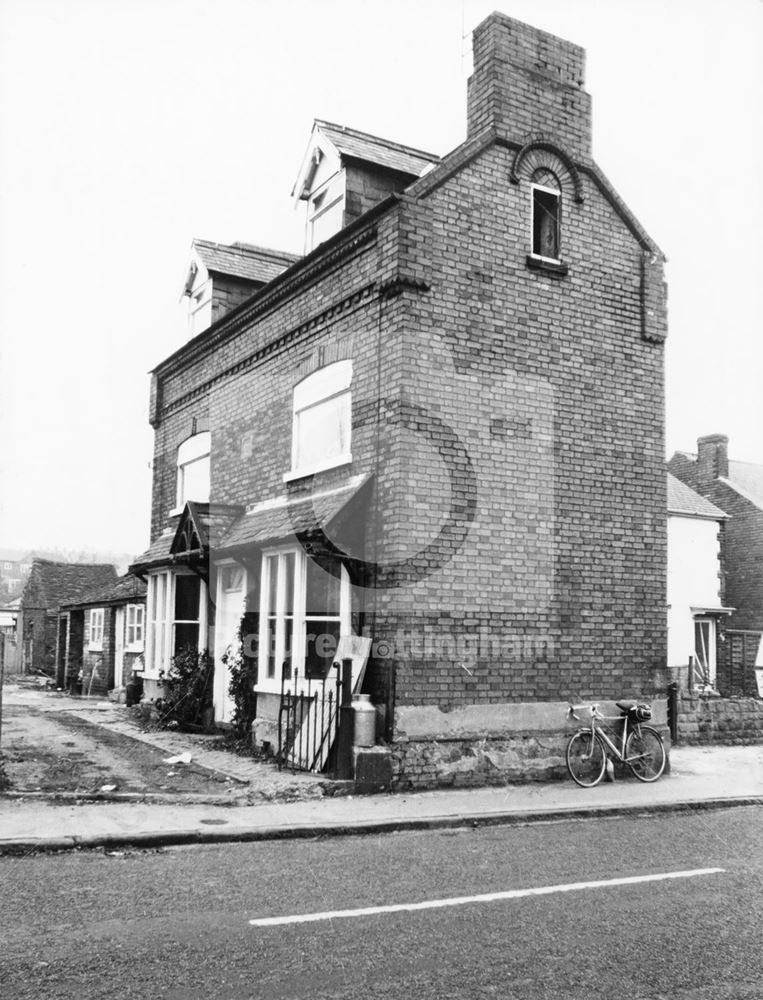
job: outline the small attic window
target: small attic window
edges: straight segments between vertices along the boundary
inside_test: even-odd
[[[554,173],[546,168],[534,172],[531,185],[532,209],[532,234],[531,251],[533,256],[556,263],[560,262],[561,187]]]

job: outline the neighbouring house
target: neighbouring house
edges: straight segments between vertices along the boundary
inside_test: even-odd
[[[127,574],[107,586],[101,586],[70,603],[62,603],[59,612],[59,641],[56,658],[56,678],[58,687],[71,687],[74,683],[85,694],[103,694],[114,689],[122,690],[131,679],[134,672],[142,672],[144,648],[146,588],[145,582],[134,576]]]
[[[754,695],[758,692],[754,669],[763,631],[763,465],[729,459],[728,438],[720,433],[698,438],[696,453],[675,452],[668,464],[669,471],[728,515],[724,530],[724,603],[732,609],[721,629],[718,662],[719,682],[726,693]]]
[[[209,328],[191,327],[192,338],[153,370],[149,418],[155,432],[151,545],[130,569],[147,580],[145,693],[154,697],[176,651],[189,647],[215,654],[215,719],[230,720],[225,652],[237,649],[257,667],[255,738],[273,746],[295,734],[279,724],[286,697],[332,678],[338,642],[361,636],[371,643],[365,672],[351,678],[373,701],[393,787],[497,781],[558,771],[567,701],[651,698],[661,721],[667,656],[667,502],[663,432],[663,355],[667,326],[662,254],[591,158],[591,99],[584,89],[584,52],[579,46],[495,13],[474,31],[474,72],[468,84],[467,139],[444,157],[317,120],[292,194],[306,204],[306,256],[287,265],[240,304],[214,312],[214,284]],[[323,724],[312,707],[294,723],[322,737]],[[233,243],[227,256],[253,257],[272,253]]]
[[[718,625],[734,610],[725,606],[723,600],[723,571],[724,533],[728,515],[668,472],[667,476],[668,490],[668,665],[671,679],[678,682],[682,690],[715,690],[725,681],[717,675]]]
[[[34,558],[21,598],[17,629],[18,640],[21,644],[22,668],[24,672],[39,671],[54,676],[57,644],[62,640],[59,633],[58,610],[62,604],[69,603],[97,587],[107,586],[115,581],[117,576],[114,566],[106,564],[73,564]]]
[[[18,652],[17,629],[20,601],[20,597],[0,602],[0,662],[2,666],[4,675],[14,674],[20,671],[21,666]]]
[[[26,550],[0,549],[0,593],[3,599],[10,599],[19,596],[31,569],[33,555]]]

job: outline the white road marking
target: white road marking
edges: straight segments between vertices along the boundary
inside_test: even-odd
[[[583,882],[505,891],[471,896],[457,897],[403,904],[396,904],[353,909],[253,919],[248,922],[253,926],[262,927],[323,921],[341,918],[348,918],[409,911],[415,911],[506,900],[588,889],[644,883],[701,876],[726,872],[721,868],[701,869]]]

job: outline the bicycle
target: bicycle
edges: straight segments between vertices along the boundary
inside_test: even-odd
[[[651,706],[629,702],[616,702],[617,707],[622,711],[620,716],[604,716],[598,710],[598,705],[570,705],[566,718],[581,721],[575,710],[589,709],[591,713],[591,725],[574,733],[569,740],[566,750],[566,764],[571,777],[581,787],[594,787],[602,778],[606,769],[608,753],[620,762],[627,764],[636,778],[643,782],[654,782],[661,776],[665,768],[666,756],[662,736],[654,728],[642,724],[644,720],[651,718]],[[597,725],[597,721],[623,721],[619,748],[615,742],[618,736],[601,725]]]

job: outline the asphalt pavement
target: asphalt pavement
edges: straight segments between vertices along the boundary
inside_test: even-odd
[[[0,995],[18,1000],[404,1000],[613,1000],[760,1000],[763,971],[760,931],[763,919],[763,806],[664,814],[634,813],[596,820],[570,819],[526,825],[413,831],[389,835],[138,849],[131,848],[0,857]]]
[[[763,746],[672,748],[671,773],[648,785],[634,780],[606,782],[587,790],[569,781],[470,789],[443,789],[425,792],[313,798],[296,802],[272,801],[250,805],[134,802],[64,803],[43,799],[0,799],[0,853],[125,845],[154,846],[211,842],[263,840],[482,825],[503,825],[561,818],[716,809],[738,805],[763,803]]]

